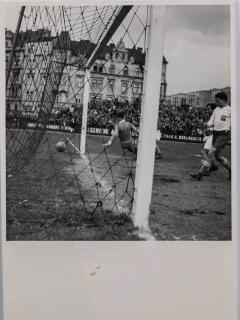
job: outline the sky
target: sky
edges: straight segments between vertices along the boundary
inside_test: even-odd
[[[168,94],[180,92],[188,92],[196,90],[202,90],[215,87],[219,88],[230,85],[230,8],[227,6],[209,6],[173,6],[168,8],[166,23],[166,31],[164,47],[164,51],[166,58],[169,62],[167,70]]]
[[[230,7],[226,5],[173,5],[167,7],[165,22],[164,54],[168,62],[167,71],[167,95],[183,92],[188,92],[216,88],[221,88],[230,85],[230,19]],[[8,29],[15,30],[19,11],[19,7],[11,6],[7,6],[5,15],[6,19],[5,24]],[[142,6],[138,11],[138,16],[145,22],[146,7]],[[131,32],[137,35],[140,25],[136,18],[133,24]],[[121,31],[119,30],[115,37],[120,37]],[[142,40],[140,40],[138,47],[143,45]],[[130,41],[126,40],[126,46],[130,45]],[[129,17],[123,22],[127,24]]]

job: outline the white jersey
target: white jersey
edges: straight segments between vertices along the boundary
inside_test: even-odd
[[[204,136],[203,140],[205,143],[204,142],[204,146],[203,148],[207,150],[210,150],[211,146],[212,148],[213,135],[208,135],[210,136]]]
[[[231,108],[229,105],[225,105],[227,106],[221,108],[219,107],[215,108],[211,117],[207,124],[213,127],[213,130],[218,131],[230,131],[231,125]]]

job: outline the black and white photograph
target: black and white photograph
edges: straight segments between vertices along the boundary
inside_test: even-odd
[[[230,5],[205,5],[168,5],[150,6],[146,5],[48,6],[6,6],[5,35],[5,70],[6,92],[5,116],[6,162],[6,240],[11,241],[228,241],[232,240],[231,169],[232,126],[231,111],[235,106],[231,104],[231,16]]]

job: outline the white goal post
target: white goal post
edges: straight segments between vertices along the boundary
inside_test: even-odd
[[[141,233],[147,238],[152,238],[149,229],[149,224],[148,219],[149,215],[152,192],[153,175],[155,154],[156,137],[160,94],[162,67],[164,31],[165,24],[166,6],[150,6],[149,24],[148,33],[146,58],[144,74],[143,97],[143,101],[141,111],[141,117],[139,138],[136,170],[135,185],[133,208],[132,212],[134,225],[139,228]],[[88,107],[90,88],[90,68],[99,51],[107,42],[117,29],[131,8],[130,6],[126,6],[121,12],[120,16],[110,29],[102,43],[96,48],[87,62],[86,67],[83,104],[83,111],[80,152],[83,156],[85,152]]]
[[[140,129],[138,147],[137,161],[135,183],[135,188],[133,210],[133,222],[135,226],[139,228],[144,237],[153,239],[149,229],[149,217],[152,192],[153,177],[155,154],[156,138],[158,115],[160,96],[160,90],[161,82],[164,32],[164,20],[166,13],[166,6],[151,6],[150,11],[150,21],[147,47],[148,49],[146,59],[144,76],[143,99],[141,114]]]

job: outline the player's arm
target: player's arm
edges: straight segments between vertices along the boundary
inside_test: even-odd
[[[131,123],[131,130],[137,134],[139,134],[139,130],[136,126]]]
[[[103,144],[104,147],[110,146],[117,138],[118,136],[118,125],[116,125],[112,134],[112,135],[107,143]]]
[[[210,128],[213,127],[214,123],[215,114],[215,110],[214,110],[211,117],[209,121],[205,124],[206,128]]]

